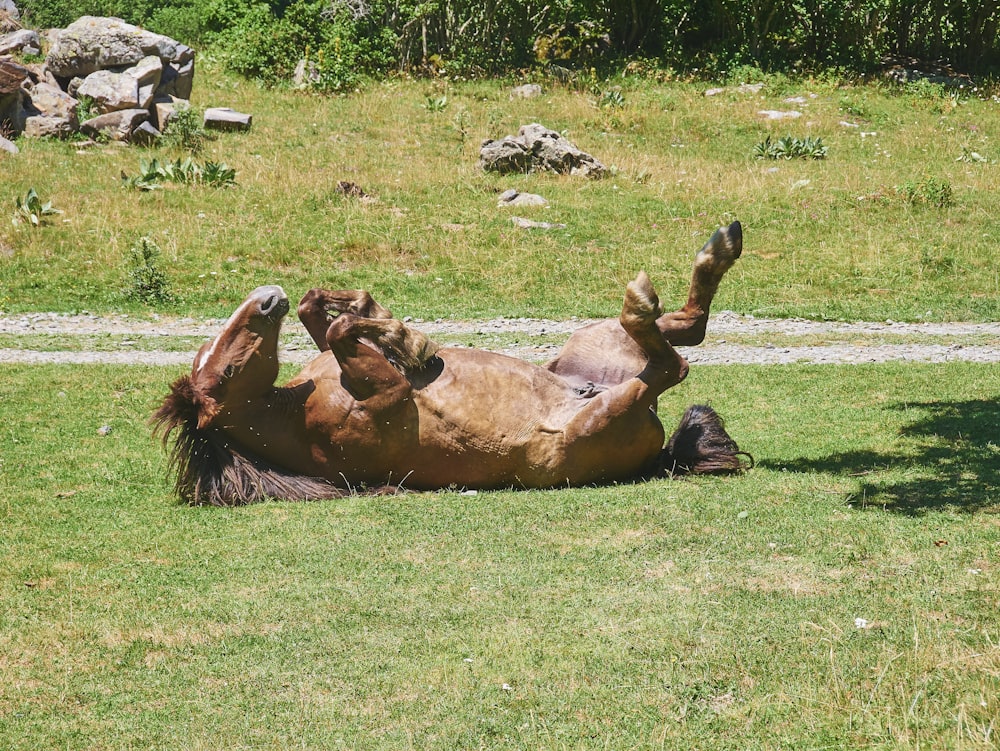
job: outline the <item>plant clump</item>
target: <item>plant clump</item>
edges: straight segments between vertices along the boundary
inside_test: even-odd
[[[771,137],[767,136],[765,141],[758,143],[754,148],[753,153],[756,158],[777,160],[782,159],[789,160],[798,158],[805,159],[824,159],[827,154],[827,146],[823,144],[821,137],[807,137],[800,139],[790,136],[784,136],[776,141],[772,141]]]
[[[124,296],[128,299],[146,304],[162,304],[172,301],[174,297],[169,288],[169,283],[165,273],[158,267],[158,260],[162,252],[153,240],[143,235],[128,251],[130,267],[127,276],[128,283],[124,291]]]
[[[41,226],[45,217],[62,213],[62,211],[53,207],[51,201],[42,202],[34,187],[31,187],[24,197],[16,197],[14,202],[15,208],[12,219],[13,224],[17,226],[23,222],[34,228]]]

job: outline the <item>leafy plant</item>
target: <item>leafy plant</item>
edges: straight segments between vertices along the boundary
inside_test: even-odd
[[[226,187],[235,185],[236,175],[236,170],[230,167],[224,162],[218,163],[207,160],[201,170],[200,180],[203,184],[215,187]]]
[[[186,150],[193,154],[199,153],[209,138],[209,133],[203,128],[203,114],[198,110],[190,106],[183,106],[175,109],[166,126],[164,134],[167,143]]]
[[[85,95],[80,95],[77,100],[76,114],[79,121],[83,122],[97,116],[99,113],[97,109],[96,102],[93,98]]]
[[[124,291],[125,296],[129,299],[148,304],[159,304],[172,301],[174,297],[170,291],[167,277],[157,264],[161,251],[154,241],[143,235],[129,250],[130,268],[128,272],[128,285]]]
[[[123,187],[147,191],[162,188],[162,182],[170,182],[182,184],[203,184],[215,187],[227,187],[235,184],[236,171],[224,163],[206,162],[203,167],[189,157],[188,158],[162,162],[156,159],[148,160],[140,159],[140,173],[135,176],[122,175]]]
[[[424,104],[420,105],[425,109],[435,113],[444,111],[447,105],[448,99],[446,95],[443,95],[439,97],[434,97],[430,96],[426,97]]]
[[[954,205],[954,192],[950,182],[942,178],[928,177],[917,181],[908,181],[896,189],[906,202],[915,205],[923,204],[933,206],[937,208],[945,208]]]
[[[789,136],[784,136],[774,142],[768,135],[765,141],[758,143],[754,148],[753,153],[756,158],[777,160],[782,159],[788,160],[797,158],[810,159],[825,159],[827,152],[827,148],[820,137],[808,137],[800,139]]]
[[[615,88],[601,92],[597,101],[597,107],[604,109],[619,109],[625,106],[625,99],[620,89]]]
[[[63,211],[53,208],[51,201],[43,203],[34,188],[32,186],[23,198],[19,197],[15,198],[15,209],[12,219],[14,226],[18,225],[22,222],[26,222],[33,227],[38,227],[42,224],[44,217],[62,213]]]

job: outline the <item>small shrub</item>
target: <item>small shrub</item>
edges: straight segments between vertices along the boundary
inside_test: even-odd
[[[43,203],[34,188],[30,187],[24,198],[19,197],[15,198],[15,210],[11,221],[16,226],[24,221],[33,227],[39,227],[44,222],[44,217],[61,213],[63,211],[53,208],[51,201]]]
[[[773,142],[769,135],[765,140],[756,145],[753,152],[754,156],[759,159],[784,159],[788,160],[797,158],[810,159],[825,159],[827,152],[827,148],[819,137],[815,138],[809,137],[801,139],[785,136]]]
[[[160,304],[172,301],[174,297],[170,291],[167,277],[157,264],[161,251],[154,241],[143,235],[129,250],[129,259],[128,284],[124,291],[125,298],[147,304]]]
[[[940,178],[929,177],[918,181],[908,181],[895,189],[907,203],[914,205],[929,205],[938,208],[945,208],[954,205],[954,193],[950,182]]]
[[[199,153],[208,139],[210,134],[203,128],[203,113],[192,107],[177,107],[169,120],[165,130],[164,137],[167,143],[188,151],[193,154]]]

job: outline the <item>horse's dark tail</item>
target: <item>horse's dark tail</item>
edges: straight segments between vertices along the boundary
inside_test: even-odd
[[[155,435],[161,433],[165,448],[174,433],[173,444],[169,449],[171,470],[175,475],[175,491],[186,503],[234,506],[270,499],[295,500],[315,500],[345,497],[349,492],[323,479],[295,475],[279,469],[241,450],[230,442],[216,428],[198,428],[199,403],[189,378],[185,376],[178,379],[160,407],[151,417]]]
[[[723,419],[708,405],[692,405],[685,412],[680,423],[660,453],[660,469],[662,474],[673,476],[692,474],[738,474],[752,467],[754,463],[753,457],[748,453],[740,450],[737,444],[726,431]]]

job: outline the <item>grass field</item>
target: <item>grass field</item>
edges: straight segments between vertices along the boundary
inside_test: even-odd
[[[2,198],[8,209],[32,187],[62,212],[39,229],[0,223],[0,310],[148,310],[122,294],[132,288],[130,250],[145,235],[162,250],[156,264],[174,298],[157,309],[188,314],[223,316],[257,284],[280,283],[294,297],[312,286],[369,288],[400,315],[447,317],[614,315],[626,280],[645,267],[666,300],[683,295],[691,257],[713,229],[736,218],[746,226],[746,252],[721,291],[718,306],[760,315],[879,320],[995,320],[1000,318],[999,221],[995,209],[1000,111],[995,98],[923,84],[901,89],[771,77],[759,94],[730,89],[705,97],[708,84],[621,79],[579,89],[546,82],[543,98],[511,101],[508,83],[393,80],[369,85],[360,95],[325,99],[288,91],[267,91],[222,74],[205,60],[194,93],[195,106],[228,105],[255,115],[250,134],[224,134],[209,142],[195,159],[226,162],[238,171],[234,189],[174,185],[146,193],[122,188],[121,174],[136,176],[141,158],[176,159],[186,154],[168,147],[149,150],[22,140],[18,157],[3,156]],[[533,120],[558,130],[613,169],[610,178],[594,182],[551,175],[496,177],[477,169],[479,141],[504,135]],[[527,216],[568,225],[563,231],[529,232],[513,228],[509,209],[496,208],[496,194],[510,187],[543,194],[551,204]],[[763,160],[753,157],[756,144],[783,136],[821,138],[829,150],[823,160]],[[354,181],[379,200],[366,204],[336,192],[338,180]],[[800,111],[801,118],[774,122],[760,116],[761,110]],[[621,88],[621,98],[601,100],[598,89]]]
[[[542,491],[416,493],[308,504],[268,503],[236,510],[179,506],[146,419],[182,368],[0,364],[0,749],[33,749],[994,749],[1000,742],[1000,372],[994,364],[849,366],[699,366],[660,402],[661,417],[671,426],[689,402],[711,401],[758,465],[745,476]],[[996,212],[998,100],[919,84],[902,89],[768,78],[762,92],[705,95],[706,83],[616,80],[622,97],[548,83],[540,100],[510,100],[508,83],[392,80],[346,98],[321,99],[228,78],[201,60],[194,104],[228,106],[255,114],[251,133],[213,138],[196,158],[225,162],[238,170],[236,187],[170,186],[144,194],[121,186],[143,158],[178,159],[183,151],[21,141],[19,156],[0,155],[0,201],[8,209],[31,188],[61,211],[36,228],[0,221],[0,311],[126,311],[132,316],[226,316],[257,284],[281,283],[292,298],[313,286],[368,288],[399,316],[436,319],[617,315],[625,282],[646,268],[669,306],[684,298],[693,254],[715,228],[738,218],[745,225],[745,255],[724,281],[715,308],[756,315],[882,321],[1000,320],[1000,215]],[[478,143],[534,121],[556,128],[613,169],[597,183],[550,175],[495,177],[477,170]],[[189,351],[196,337],[93,334],[66,338],[35,332],[0,336],[4,348]],[[511,187],[543,194],[551,205],[525,215],[568,225],[564,231],[516,231],[496,194]],[[130,251],[145,236],[157,245],[164,300],[137,299]],[[784,136],[822,138],[829,151],[823,160],[757,160],[755,145]],[[378,200],[362,203],[336,192],[337,180],[355,181]],[[764,109],[800,110],[797,120],[766,121]],[[769,336],[733,334],[734,343],[769,344]],[[460,344],[503,345],[478,335],[461,335]],[[985,343],[976,335],[940,343]]]
[[[759,464],[748,476],[552,491],[413,494],[310,504],[267,504],[236,510],[184,507],[172,499],[162,457],[144,422],[175,372],[148,367],[4,366],[0,372],[0,463],[0,740],[10,749],[422,748],[995,749],[1000,708],[1000,451],[994,430],[1000,419],[1000,377],[995,366],[951,365],[700,367],[660,404],[669,424],[687,402],[710,399]]]

